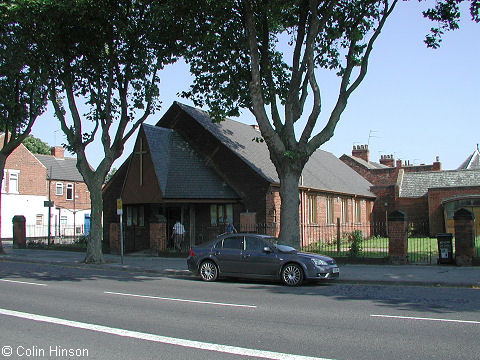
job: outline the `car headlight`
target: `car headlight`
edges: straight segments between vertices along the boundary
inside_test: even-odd
[[[317,266],[326,266],[329,264],[323,260],[315,258],[313,258],[311,259],[313,263]]]

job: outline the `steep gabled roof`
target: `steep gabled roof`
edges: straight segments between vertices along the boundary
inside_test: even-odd
[[[259,174],[271,183],[278,184],[279,180],[275,167],[270,158],[268,149],[265,143],[253,140],[261,137],[261,133],[253,126],[227,119],[219,123],[213,123],[207,112],[176,102],[181,109],[200,124]],[[332,154],[318,149],[311,157],[305,167],[303,174],[303,186],[321,191],[357,195],[368,197],[376,197],[370,190],[370,183]]]
[[[457,170],[478,169],[480,169],[480,155],[479,146],[477,143],[477,147],[473,153],[461,164]]]
[[[33,154],[47,169],[47,178],[54,180],[71,181],[80,182],[84,182],[82,175],[80,173],[76,167],[76,159],[74,158],[66,157],[61,159],[57,158],[52,155],[47,155]]]
[[[217,174],[214,170],[207,166],[205,163],[184,139],[173,130],[163,128],[144,124],[142,125],[151,156],[159,186],[165,199],[238,199],[239,197]]]
[[[480,186],[480,170],[454,170],[450,171],[440,171],[418,172],[405,172],[401,180],[399,191],[399,197],[413,198],[426,196],[428,192],[428,189],[437,188],[471,187],[476,186]]]

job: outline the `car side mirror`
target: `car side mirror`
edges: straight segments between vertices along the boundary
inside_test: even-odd
[[[263,248],[263,251],[266,253],[271,253],[272,251],[273,250],[269,247],[267,246]]]

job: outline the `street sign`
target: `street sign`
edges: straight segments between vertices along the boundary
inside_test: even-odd
[[[120,199],[115,200],[117,201],[116,205],[117,211],[117,215],[122,215],[123,213],[123,209],[122,200]]]
[[[52,207],[54,206],[54,202],[52,201],[44,201],[44,207]]]

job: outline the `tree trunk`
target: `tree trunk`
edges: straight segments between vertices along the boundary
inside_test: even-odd
[[[280,227],[279,242],[286,245],[292,246],[299,250],[300,246],[299,210],[299,191],[298,186],[301,172],[298,172],[289,168],[285,169],[282,169],[282,171],[278,171],[280,180],[281,213],[280,216]]]
[[[90,232],[87,239],[87,247],[86,256],[84,262],[96,264],[104,263],[104,259],[102,251],[102,241],[103,237],[102,218],[103,206],[102,191],[102,187],[95,182],[87,184],[88,189],[90,193],[91,207],[91,217],[90,215],[91,223]]]
[[[3,182],[4,178],[4,170],[6,162],[7,157],[4,153],[0,153],[0,187]],[[5,254],[3,247],[2,240],[1,223],[2,219],[1,214],[2,205],[1,198],[2,200],[1,190],[0,192],[0,254]]]
[[[5,254],[3,247],[2,241],[1,230],[1,190],[0,193],[0,254]],[[3,170],[2,172],[2,176],[0,176],[0,185],[3,181]]]

